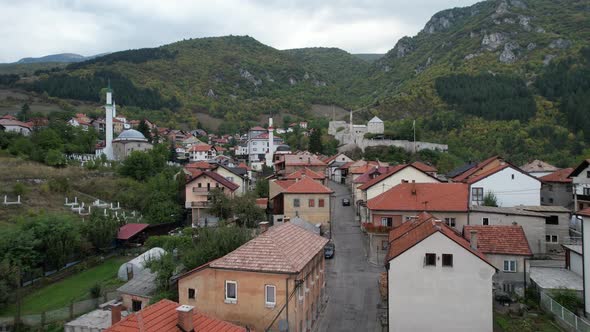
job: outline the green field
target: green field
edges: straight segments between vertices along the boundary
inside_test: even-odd
[[[559,332],[564,331],[558,325],[547,316],[542,313],[536,316],[522,317],[513,316],[497,312],[494,312],[494,331],[497,332],[549,332]]]
[[[102,264],[66,278],[58,282],[39,289],[27,295],[23,300],[22,314],[40,313],[45,311],[68,307],[71,301],[78,301],[90,298],[90,288],[98,282],[102,285],[103,291],[107,289],[113,290],[123,283],[117,279],[117,272],[121,264],[130,259],[123,257],[114,257],[107,260]],[[13,305],[3,309],[0,314],[5,315],[13,315],[17,308]]]

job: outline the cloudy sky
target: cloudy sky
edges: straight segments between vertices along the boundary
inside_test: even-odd
[[[353,53],[383,53],[392,48],[397,40],[406,35],[415,35],[433,14],[443,9],[472,5],[477,0],[253,0],[249,1],[229,0],[53,0],[0,0],[0,11],[2,18],[0,25],[0,39],[2,43],[0,62],[13,62],[23,57],[62,53],[74,53],[88,55],[134,48],[153,47],[187,38],[228,35],[249,35],[268,45],[281,49],[315,46],[338,47]]]

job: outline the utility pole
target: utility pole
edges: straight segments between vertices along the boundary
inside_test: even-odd
[[[417,121],[413,120],[413,142],[414,154],[416,154],[416,122]]]

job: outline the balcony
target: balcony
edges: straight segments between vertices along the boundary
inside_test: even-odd
[[[190,207],[195,208],[207,208],[211,206],[211,203],[208,201],[194,201],[190,202]]]
[[[202,187],[193,187],[192,190],[193,193],[208,193],[212,190],[210,188]]]

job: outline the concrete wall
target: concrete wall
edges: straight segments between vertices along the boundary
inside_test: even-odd
[[[330,194],[290,194],[284,193],[284,216],[293,218],[297,215],[303,219],[313,224],[320,223],[325,226],[327,225],[330,220]],[[299,207],[294,207],[294,199],[298,198],[300,203]],[[319,199],[324,199],[324,207],[319,207]],[[309,200],[314,200],[314,206],[309,208]]]
[[[547,250],[557,251],[562,252],[563,250],[561,244],[566,244],[567,240],[570,236],[569,227],[570,217],[570,213],[562,213],[542,212],[543,214],[550,215],[558,216],[558,225],[546,224],[546,235],[558,235],[558,243],[547,243]]]
[[[582,255],[570,250],[570,270],[580,276],[583,276],[583,259]]]
[[[338,149],[342,152],[347,151],[354,147],[349,144],[354,144],[364,151],[367,147],[378,146],[394,146],[403,149],[408,152],[427,150],[441,151],[444,152],[448,151],[448,145],[428,142],[416,141],[414,149],[414,142],[406,140],[371,139],[367,139],[362,136],[351,139],[349,135],[341,134],[341,132],[334,137],[341,142],[340,143],[345,145]]]
[[[587,168],[580,172],[581,173],[577,176],[572,178],[572,182],[575,186],[575,190],[577,195],[584,195],[584,188],[590,188],[590,178],[587,177],[587,172],[590,171],[590,167],[587,167]]]
[[[306,326],[317,319],[318,305],[322,304],[325,285],[324,277],[325,273],[324,259],[322,249],[299,274],[281,274],[252,272],[207,268],[189,275],[179,280],[178,285],[180,304],[194,306],[201,311],[217,318],[253,328],[257,331],[265,331],[291,294],[295,293],[288,302],[288,310],[283,310],[276,322],[272,326],[272,331],[278,331],[278,321],[289,319],[289,331],[299,331],[299,324]],[[225,303],[225,280],[237,281],[237,303]],[[265,285],[274,285],[276,289],[276,306],[267,306],[265,302]],[[299,297],[295,280],[305,280],[302,286],[302,297]],[[188,288],[196,289],[195,299],[188,299]]]
[[[530,247],[534,255],[546,253],[546,240],[545,242],[546,229],[545,218],[543,217],[526,216],[501,214],[485,212],[477,212],[471,211],[469,214],[469,224],[474,225],[483,225],[483,217],[488,218],[489,222],[489,225],[511,225],[515,222],[522,227]]]
[[[496,196],[498,205],[504,207],[511,207],[519,205],[540,205],[540,198],[541,182],[537,179],[509,167],[485,178],[470,185],[470,201],[472,205],[476,205],[473,201],[472,188],[478,187],[483,188],[484,195],[489,192],[493,192]]]
[[[436,331],[441,332],[472,331],[491,332],[493,328],[492,309],[492,279],[495,269],[470,252],[445,236],[437,232],[419,243],[391,261],[388,271],[389,331]],[[425,253],[437,253],[437,267],[424,266]],[[441,267],[442,253],[453,254],[453,267]]]
[[[123,305],[128,311],[132,311],[133,308],[132,303],[133,300],[138,301],[140,301],[142,304],[141,308],[143,309],[149,305],[150,298],[137,296],[136,295],[126,294],[121,294]]]
[[[524,271],[525,257],[526,256],[493,254],[485,253],[488,260],[499,270],[493,277],[494,284],[496,289],[502,291],[505,283],[513,286],[515,293],[516,293],[522,296],[524,293]],[[516,272],[504,272],[504,260],[516,260]]]
[[[572,209],[573,207],[573,202],[572,183],[543,183],[541,189],[541,204],[551,206],[561,206]]]

